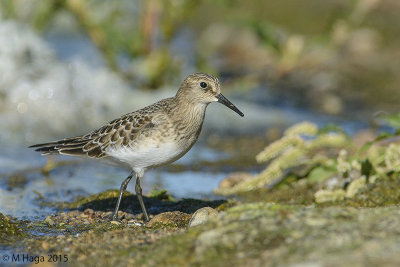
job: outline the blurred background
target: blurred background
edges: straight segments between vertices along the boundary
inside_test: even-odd
[[[226,173],[235,170],[256,170],[254,156],[269,142],[279,137],[284,128],[299,121],[309,120],[319,124],[338,124],[352,135],[364,128],[380,126],[379,115],[398,112],[400,72],[400,2],[396,0],[276,0],[262,1],[222,0],[218,1],[160,0],[117,0],[113,1],[53,0],[32,1],[28,0],[2,0],[0,6],[0,173],[7,173],[45,163],[45,159],[25,148],[28,145],[84,133],[100,126],[105,122],[174,94],[186,75],[198,71],[211,73],[222,79],[222,92],[246,114],[243,119],[225,107],[215,104],[210,105],[201,140],[205,146],[196,146],[193,152],[173,169],[213,171],[217,178],[205,191],[210,191]],[[105,177],[103,185],[92,189],[91,194],[100,188],[119,187],[119,179],[110,184]],[[163,174],[151,173],[155,181]],[[7,181],[2,188],[15,188]],[[20,177],[25,186],[30,179]],[[114,170],[108,175],[115,178]]]
[[[3,127],[0,140],[4,142],[15,141],[27,144],[71,134],[80,134],[122,114],[174,94],[179,84],[186,75],[196,71],[211,72],[222,79],[224,93],[232,97],[247,115],[243,121],[221,108],[215,110],[228,113],[228,123],[211,122],[205,125],[218,130],[229,128],[229,132],[252,133],[272,127],[282,127],[307,117],[334,122],[339,118],[349,121],[371,122],[377,112],[395,112],[400,99],[399,80],[400,59],[399,42],[399,2],[395,0],[354,0],[260,1],[187,1],[183,0],[167,1],[154,0],[144,1],[120,0],[116,1],[44,0],[37,3],[27,0],[5,1],[0,3],[0,122]]]

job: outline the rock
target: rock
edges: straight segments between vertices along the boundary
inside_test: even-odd
[[[202,224],[209,220],[209,219],[217,216],[218,214],[218,212],[214,209],[210,207],[203,207],[205,208],[198,209],[192,216],[189,222],[189,227],[192,227],[197,225]]]
[[[165,226],[180,227],[185,227],[190,219],[190,215],[179,211],[175,211],[173,212],[166,212],[158,214],[151,219],[147,224],[146,226],[149,227]]]

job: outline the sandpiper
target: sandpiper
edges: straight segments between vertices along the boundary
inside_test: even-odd
[[[130,175],[122,182],[118,199],[111,220],[118,220],[118,211],[122,196],[130,180],[135,176],[136,182],[135,191],[147,222],[149,217],[142,198],[142,189],[140,183],[145,171],[150,168],[174,162],[188,152],[197,140],[201,130],[205,115],[206,107],[212,102],[222,103],[243,117],[243,113],[220,93],[220,84],[217,78],[211,75],[203,73],[195,73],[190,75],[184,80],[175,96],[162,100],[144,108],[127,114],[117,119],[111,121],[102,127],[87,134],[46,143],[31,145],[44,155],[57,154],[68,155],[110,160],[122,165],[126,165],[132,169]]]

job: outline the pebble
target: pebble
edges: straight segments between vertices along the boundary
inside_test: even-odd
[[[214,209],[210,207],[204,207],[202,208],[197,210],[192,216],[189,222],[189,227],[191,227],[202,224],[209,220],[209,219],[217,216],[218,214],[218,212]]]
[[[128,223],[129,226],[143,226],[143,223],[139,221],[135,220],[129,220]]]
[[[186,221],[190,215],[179,211],[176,211],[172,212],[166,212],[155,215],[147,224],[146,226],[150,227],[154,226],[158,224],[165,225],[175,225],[177,226]]]

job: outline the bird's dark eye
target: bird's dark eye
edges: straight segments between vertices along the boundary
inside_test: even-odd
[[[202,88],[206,88],[207,87],[207,83],[203,82],[201,82],[200,85]]]

